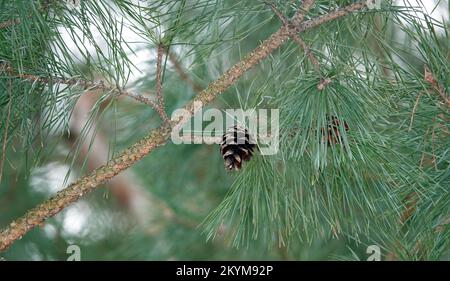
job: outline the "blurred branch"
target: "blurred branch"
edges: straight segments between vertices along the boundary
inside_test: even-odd
[[[300,9],[298,9],[293,17],[291,22],[292,26],[297,27],[303,22],[305,14],[307,13],[314,4],[315,0],[304,0]]]
[[[424,77],[425,81],[429,83],[436,92],[438,92],[438,93],[446,106],[450,107],[450,99],[449,99],[447,94],[445,91],[444,87],[438,83],[438,82],[435,78],[430,70],[427,66],[425,66],[424,71]]]
[[[173,126],[181,126],[186,123],[188,119],[181,117],[164,123],[159,127],[150,131],[145,137],[102,166],[74,182],[51,198],[30,210],[23,216],[14,221],[0,232],[0,252],[5,250],[29,231],[49,217],[54,216],[69,205],[95,189],[118,174],[131,166],[158,147],[164,145],[170,137]],[[189,103],[184,108],[188,113],[188,117],[192,117],[199,109],[195,104],[201,101],[204,105],[209,103],[226,90],[247,71],[256,65],[278,48],[288,39],[291,33],[304,31],[349,14],[352,12],[364,9],[367,4],[363,3],[356,3],[302,23],[300,26],[283,26],[260,44],[257,48],[252,51],[242,60],[237,63],[216,80],[212,82]]]
[[[21,20],[19,19],[13,19],[11,20],[10,20],[0,23],[0,29],[9,27],[13,25],[20,24]]]
[[[158,104],[158,108],[157,110],[164,122],[168,122],[170,120],[169,119],[165,111],[164,99],[163,95],[162,82],[162,59],[164,52],[164,46],[160,43],[158,46],[157,54],[156,81],[156,92]]]
[[[180,141],[184,143],[194,143],[213,144],[220,144],[222,141],[222,137],[206,136],[192,136],[188,135],[186,136],[182,136],[178,137],[177,141]]]
[[[289,21],[276,7],[274,3],[266,1],[264,1],[272,10],[277,16],[280,20],[284,26],[297,25],[301,24],[304,18],[304,14],[309,11],[309,10],[313,5],[315,1],[313,0],[309,0],[303,2],[302,8],[298,10],[296,14],[292,19],[292,21]],[[314,54],[312,53],[310,48],[303,40],[299,35],[294,32],[290,35],[291,39],[295,41],[305,52],[308,56],[316,70],[320,74],[319,70],[320,66],[318,61]]]
[[[96,90],[100,90],[106,92],[111,92],[116,94],[130,97],[140,102],[148,105],[151,107],[160,115],[161,119],[167,122],[168,118],[162,106],[146,97],[142,95],[120,89],[119,87],[106,85],[103,80],[98,81],[94,82],[92,81],[88,81],[78,78],[66,78],[51,76],[53,77],[43,77],[31,74],[23,73],[19,73],[14,70],[7,62],[0,60],[0,66],[5,65],[0,68],[0,73],[4,71],[8,73],[9,77],[14,78],[19,78],[25,80],[47,84],[62,84],[71,86],[80,87],[84,90],[91,92]]]
[[[167,121],[168,119],[167,115],[164,110],[160,105],[156,103],[152,100],[140,94],[132,93],[133,92],[122,91],[121,94],[132,98],[140,102],[148,105],[154,109],[160,116],[162,120]]]
[[[445,91],[443,86],[439,84],[433,74],[426,65],[424,68],[424,80],[429,83],[434,91],[438,92],[444,104],[450,107],[450,101]],[[416,192],[407,197],[409,203],[406,210],[402,215],[401,220],[402,225],[414,214],[416,207],[417,201],[418,201]],[[431,161],[427,161],[428,164],[433,164],[436,168],[436,156],[434,152],[435,126],[434,122],[436,118],[434,116],[432,121],[433,125],[430,126],[425,133],[425,137],[426,137],[427,137],[431,127],[431,144],[432,148],[431,157],[432,157]],[[408,133],[412,128],[413,119],[419,103],[420,98],[424,93],[419,93],[414,104],[409,124]],[[422,168],[425,161],[426,151],[423,151],[419,167]],[[424,143],[424,146],[427,142],[427,139],[425,138]],[[413,198],[413,201],[408,199]]]
[[[6,154],[6,146],[8,133],[10,118],[11,113],[12,95],[11,96],[12,88],[12,83],[11,79],[8,79],[8,94],[9,98],[7,112],[6,124],[5,125],[2,147],[2,157],[0,161],[0,184],[2,180],[2,178],[4,165]]]
[[[185,225],[192,225],[193,223],[183,217],[179,217],[173,210],[173,209],[162,200],[152,195],[136,183],[136,177],[132,175],[128,170],[118,175],[108,182],[111,191],[120,204],[136,218],[138,223],[151,233],[155,233],[159,229],[161,224],[169,222],[176,222]],[[99,90],[86,95],[82,95],[79,99],[73,111],[69,126],[70,126],[70,140],[72,145],[76,145],[76,139],[81,141],[78,159],[87,159],[87,163],[89,170],[93,170],[104,163],[108,156],[108,141],[103,134],[104,130],[100,127],[96,133],[91,130],[86,130],[86,125],[89,121],[89,116],[91,111],[99,97]],[[99,108],[104,111],[104,106]],[[157,220],[160,215],[162,218]]]

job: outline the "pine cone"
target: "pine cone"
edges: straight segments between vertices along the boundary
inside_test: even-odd
[[[246,129],[238,125],[229,128],[223,136],[221,146],[221,153],[224,160],[225,168],[230,171],[234,169],[235,170],[239,170],[242,165],[242,161],[248,161],[252,157],[254,149],[256,145]]]

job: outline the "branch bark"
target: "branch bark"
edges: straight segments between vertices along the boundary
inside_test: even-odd
[[[314,4],[315,0],[309,0],[303,2],[302,8],[298,10],[294,17],[293,17],[291,22],[276,8],[275,4],[270,2],[264,1],[272,10],[274,14],[278,17],[284,26],[288,26],[291,25],[296,26],[300,25],[303,21],[305,12],[306,14]],[[310,59],[317,71],[318,71],[319,67],[319,63],[317,59],[311,51],[309,47],[295,32],[291,32],[290,36],[292,40],[296,42],[303,49]]]
[[[170,120],[169,119],[165,111],[162,83],[162,60],[164,52],[164,46],[160,43],[158,46],[157,52],[157,56],[156,85],[156,92],[158,104],[158,108],[157,110],[160,114],[164,122],[168,122]]]
[[[6,146],[8,133],[10,120],[12,101],[12,92],[11,94],[12,82],[10,78],[8,81],[8,93],[9,99],[7,107],[7,116],[5,124],[3,139],[2,148],[2,156],[0,162],[0,182],[2,181],[3,169],[6,156]],[[1,128],[1,124],[0,122],[0,126]]]
[[[182,65],[173,52],[168,51],[167,54],[170,61],[173,65],[176,71],[182,80],[184,80],[187,84],[191,86],[192,90],[196,93],[202,92],[200,91],[204,89],[200,86],[200,85],[194,82],[189,76],[184,69]]]
[[[0,23],[0,29],[9,27],[20,23],[22,21],[19,19],[14,19],[10,20]]]
[[[57,214],[66,207],[126,169],[160,146],[164,145],[169,139],[172,127],[182,125],[188,120],[180,118],[165,122],[159,127],[149,132],[149,134],[139,141],[102,166],[71,184],[51,198],[30,210],[23,216],[14,221],[0,232],[0,252],[5,250],[29,231],[46,219]],[[352,12],[364,9],[366,6],[365,2],[353,4],[308,21],[303,22],[300,26],[284,26],[274,33],[243,59],[232,67],[195,97],[185,108],[192,116],[200,109],[193,104],[196,102],[209,103],[226,90],[247,71],[259,63],[287,40],[292,32],[301,32],[313,28],[330,21],[347,15]]]
[[[294,30],[290,35],[290,38],[300,46],[304,51],[313,65],[314,69],[321,78],[321,82],[316,86],[319,91],[323,90],[332,80],[329,78],[323,78],[320,69],[320,64],[318,60],[308,45]],[[268,2],[264,2],[269,6],[270,6],[272,10],[277,16],[285,26],[291,25],[298,26],[302,22],[304,18],[304,14],[309,11],[314,4],[315,0],[309,0],[303,2],[302,8],[297,11],[296,15],[292,18],[292,22],[287,19],[276,7],[274,3]]]

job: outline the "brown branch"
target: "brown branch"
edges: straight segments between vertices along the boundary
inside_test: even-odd
[[[22,23],[21,22],[21,21],[18,17],[17,19],[13,19],[0,23],[0,29],[6,28],[14,25]]]
[[[366,7],[366,1],[361,1],[363,2],[358,2],[338,9],[334,11],[310,20],[304,21],[301,25],[297,25],[293,24],[290,28],[294,30],[295,32],[299,33],[316,27],[322,25],[326,23],[345,16],[351,13],[356,12],[362,10]]]
[[[301,37],[294,33],[294,34],[291,35],[291,39],[301,46],[301,47],[307,55],[314,67],[315,71],[319,73],[320,76],[320,65],[318,60],[314,54],[311,50],[311,49]]]
[[[160,127],[150,131],[148,135],[124,151],[104,165],[78,180],[59,192],[53,197],[30,210],[23,216],[14,221],[0,232],[0,251],[4,251],[15,241],[20,238],[36,226],[39,225],[46,219],[57,214],[70,204],[78,200],[86,194],[95,189],[105,182],[131,166],[158,147],[164,145],[169,139],[173,126],[182,126],[187,120],[181,117],[168,123],[163,123]],[[189,113],[189,117],[193,116],[199,109],[194,103],[199,102],[206,104],[210,102],[226,90],[247,71],[256,65],[284,43],[289,37],[292,27],[283,26],[251,52],[241,61],[237,63],[216,80],[208,85],[208,87],[198,94],[185,108]],[[305,22],[295,30],[300,32],[317,26],[324,23],[344,16],[352,12],[365,8],[365,4],[353,4],[346,7],[309,21]]]
[[[300,9],[298,9],[296,13],[293,17],[291,23],[294,27],[298,27],[303,22],[305,14],[309,11],[314,4],[315,1],[313,0],[304,0]]]
[[[90,92],[98,90],[113,92],[119,95],[122,95],[130,97],[140,102],[148,105],[154,109],[160,116],[163,121],[167,122],[168,120],[167,115],[162,106],[142,95],[123,90],[118,87],[109,86],[105,84],[102,80],[95,82],[74,78],[48,77],[41,77],[36,75],[20,73],[15,72],[15,71],[11,66],[7,65],[4,69],[0,69],[0,71],[4,71],[8,73],[12,77],[20,78],[20,79],[47,84],[62,84],[72,86],[78,86],[85,90]]]
[[[15,18],[17,19],[11,19],[4,22],[0,23],[0,29],[6,28],[11,26],[21,24],[22,22],[20,18]],[[41,7],[38,8],[38,11],[45,13],[46,12],[50,9],[50,5],[52,1],[49,0],[49,1],[44,2]],[[30,18],[32,17],[31,13],[30,16],[27,17]]]
[[[177,58],[176,57],[174,53],[169,51],[168,53],[168,57],[170,61],[174,66],[176,71],[182,80],[186,81],[187,84],[189,84],[195,93],[200,93],[203,88],[192,80],[183,68],[181,64]]]
[[[331,81],[329,78],[323,79],[320,70],[320,64],[318,60],[314,54],[311,49],[301,37],[297,33],[293,32],[290,34],[290,38],[298,44],[304,51],[313,65],[314,68],[321,78],[321,80],[317,87],[318,90],[323,90]],[[304,14],[311,8],[315,1],[305,1],[302,8],[296,14],[290,22],[276,7],[274,3],[266,1],[263,1],[271,8],[274,13],[280,20],[285,26],[294,25],[294,21],[297,25],[302,22],[304,18]]]
[[[273,2],[265,1],[263,1],[264,3],[270,7],[273,13],[277,16],[284,26],[288,26],[290,23],[284,15],[278,10]]]
[[[168,122],[168,117],[163,107],[158,104],[152,100],[142,95],[126,91],[121,91],[120,94],[123,95],[130,97],[153,108],[159,115],[164,122]]]
[[[410,132],[412,128],[413,123],[415,114],[419,104],[420,99],[423,93],[422,92],[418,94],[414,105],[412,111],[411,115],[410,122],[408,129],[408,132]]]
[[[318,85],[317,84],[317,89],[320,91],[324,90],[328,84],[329,84],[333,81],[329,78],[321,78],[321,79]]]
[[[314,0],[310,1],[304,1],[302,8],[298,10],[296,14],[290,22],[276,7],[274,3],[266,1],[263,1],[271,8],[274,13],[280,20],[285,26],[294,25],[300,25],[304,18],[304,13],[308,12],[314,3]],[[320,66],[318,60],[312,52],[310,48],[299,35],[294,32],[292,32],[290,36],[292,40],[294,40],[305,52],[308,56],[317,72],[320,74]]]
[[[161,229],[163,224],[176,222],[185,226],[189,225],[195,227],[194,222],[184,217],[180,217],[166,202],[154,196],[137,183],[135,176],[127,170],[121,173],[110,180],[105,186],[109,188],[121,206],[131,213],[136,220],[148,233],[155,234]],[[69,143],[73,146],[79,146],[79,156],[76,158],[81,162],[87,158],[87,166],[90,171],[102,165],[107,158],[108,153],[108,138],[100,126],[97,132],[93,132],[93,130],[85,130],[85,126],[89,121],[90,110],[95,106],[101,92],[94,91],[89,94],[81,96],[78,100],[69,123],[70,133]],[[104,110],[105,106],[100,106],[100,111]],[[83,136],[84,142],[78,137]],[[76,142],[80,139],[80,143]],[[92,141],[85,141],[90,139]]]
[[[435,77],[433,75],[429,68],[426,65],[424,68],[424,77],[425,81],[429,83],[433,88],[438,93],[445,104],[450,107],[450,100],[443,86],[439,84]]]

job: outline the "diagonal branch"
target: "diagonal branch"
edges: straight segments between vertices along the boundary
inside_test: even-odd
[[[5,21],[6,22],[1,22],[0,25],[0,29],[6,28],[20,23],[21,21],[18,17],[17,19],[13,19]]]
[[[89,92],[99,90],[107,92],[112,92],[121,95],[127,96],[132,98],[140,102],[148,105],[154,109],[160,116],[163,121],[167,122],[168,118],[162,106],[161,106],[152,100],[142,95],[120,89],[119,87],[115,87],[106,85],[102,80],[96,82],[88,81],[82,79],[72,78],[50,77],[41,77],[36,75],[20,73],[15,72],[13,68],[6,63],[4,67],[0,68],[0,72],[6,71],[10,77],[14,78],[19,78],[25,80],[47,84],[62,84],[70,86],[78,86],[85,90]]]
[[[120,94],[123,95],[130,97],[144,104],[148,105],[154,109],[159,115],[164,122],[168,122],[168,117],[166,113],[162,107],[154,101],[148,98],[143,95],[127,91],[121,91]]]
[[[298,27],[303,22],[305,14],[309,11],[314,4],[315,0],[304,0],[302,5],[300,9],[299,8],[294,16],[293,16],[291,24]]]
[[[293,24],[290,28],[297,33],[303,32],[303,31],[311,29],[324,24],[331,21],[345,16],[351,13],[359,11],[365,9],[367,6],[366,1],[362,1],[360,2],[354,3],[344,7],[338,9],[334,11],[310,20],[304,22],[300,25]]]
[[[7,28],[11,26],[18,25],[22,23],[22,20],[19,18],[14,18],[16,19],[11,19],[0,23],[0,29]],[[50,0],[42,3],[42,5],[35,10],[44,13],[48,12],[52,3],[52,0]],[[29,17],[30,19],[32,16],[32,14],[30,14]]]
[[[301,37],[294,33],[294,34],[291,35],[291,39],[297,43],[304,51],[307,55],[314,67],[315,71],[319,73],[320,75],[320,65],[318,60],[314,54],[311,49]]]
[[[435,90],[440,96],[445,105],[449,106],[450,108],[450,99],[445,91],[444,87],[438,83],[438,82],[431,71],[430,70],[426,65],[424,68],[424,80],[432,86],[433,90]]]
[[[131,166],[158,147],[164,145],[169,139],[172,127],[182,125],[189,120],[181,117],[179,119],[173,120],[169,123],[164,123],[159,127],[149,132],[149,134],[111,160],[106,164],[86,175],[59,192],[53,197],[30,210],[23,216],[14,221],[0,232],[0,252],[5,250],[29,231],[46,219],[57,214],[70,204],[76,201],[105,182]],[[209,103],[226,90],[247,71],[260,62],[285,42],[292,31],[301,32],[319,25],[344,16],[354,11],[362,10],[366,7],[365,3],[357,3],[305,22],[297,27],[282,27],[251,52],[241,61],[237,63],[195,97],[185,108],[189,113],[189,117],[193,116],[199,109],[194,103],[196,102]]]
[[[265,1],[263,1],[264,3],[270,7],[273,13],[277,16],[284,26],[286,26],[290,24],[289,20],[279,11],[273,2]]]

